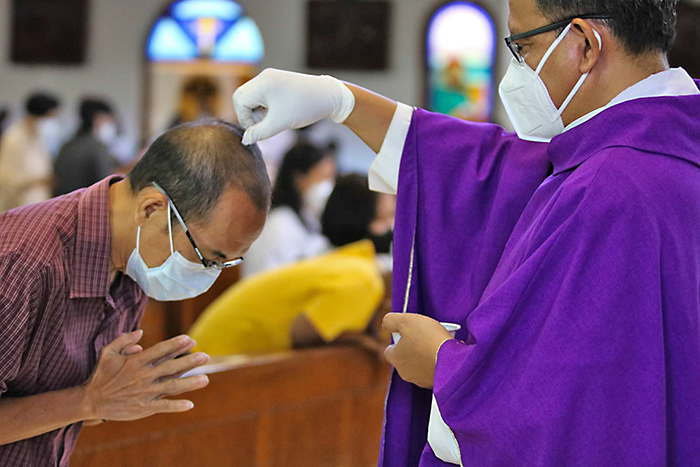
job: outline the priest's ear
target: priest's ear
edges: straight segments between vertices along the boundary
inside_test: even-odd
[[[581,60],[579,66],[579,73],[584,74],[590,72],[598,62],[600,58],[602,48],[602,44],[599,33],[592,27],[590,23],[585,20],[579,18],[574,20],[572,23],[571,31],[578,40],[578,46],[581,50]]]

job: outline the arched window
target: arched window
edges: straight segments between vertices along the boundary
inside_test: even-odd
[[[180,0],[171,4],[166,11],[155,23],[150,33],[147,44],[147,56],[150,61],[156,62],[169,61],[188,61],[202,59],[217,61],[257,64],[263,60],[264,48],[262,37],[256,23],[249,17],[245,16],[241,7],[233,0]]]
[[[490,15],[481,7],[475,3],[464,1],[453,1],[438,8],[430,18],[426,33],[426,107],[431,110],[461,118],[476,121],[490,121],[492,116],[494,101],[494,72],[496,49],[496,28]]]

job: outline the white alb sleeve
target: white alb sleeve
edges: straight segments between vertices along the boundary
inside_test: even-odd
[[[399,102],[397,107],[379,153],[370,166],[368,177],[370,190],[391,194],[397,194],[400,163],[414,108]]]

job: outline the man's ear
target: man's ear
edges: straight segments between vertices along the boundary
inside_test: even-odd
[[[136,201],[135,205],[136,207],[134,220],[137,226],[141,226],[155,213],[159,211],[167,211],[167,200],[163,194],[158,191],[155,187],[146,187],[135,195]]]
[[[584,74],[590,72],[600,59],[602,44],[600,38],[589,23],[583,19],[577,18],[572,23],[571,30],[580,41],[582,45],[582,58],[579,67],[580,74]]]

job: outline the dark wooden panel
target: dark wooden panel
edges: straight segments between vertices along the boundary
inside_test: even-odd
[[[313,0],[308,2],[307,65],[312,68],[323,68],[377,70],[384,70],[387,66],[391,5],[386,1],[339,1]]]
[[[80,64],[85,60],[87,27],[87,0],[13,0],[12,49],[11,56],[13,62],[31,64]]]

